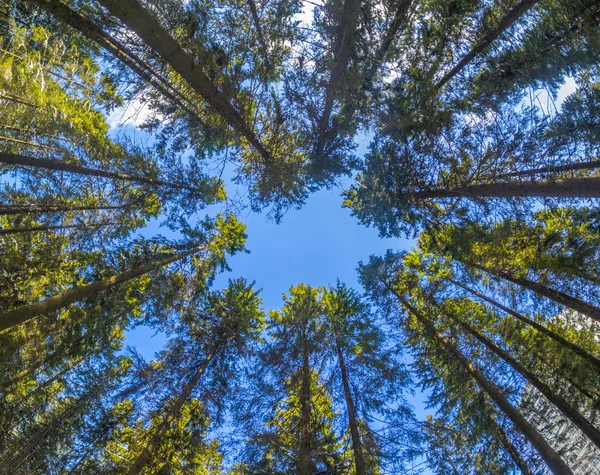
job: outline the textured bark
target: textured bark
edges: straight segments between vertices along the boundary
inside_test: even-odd
[[[476,329],[448,311],[444,311],[444,314],[458,324],[463,330],[471,335],[500,358],[523,377],[555,406],[577,427],[588,437],[596,447],[600,448],[600,433],[594,426],[563,398],[558,395],[546,384],[537,377],[533,372],[526,369],[514,358],[486,337],[477,331]]]
[[[338,98],[345,82],[345,73],[347,65],[351,55],[354,44],[354,38],[358,22],[358,17],[360,12],[361,0],[345,0],[341,19],[333,52],[334,56],[329,81],[325,93],[325,103],[323,112],[319,124],[316,151],[316,156],[321,160],[329,125],[330,117],[333,110],[334,101]]]
[[[375,52],[372,65],[363,79],[363,83],[366,87],[370,87],[374,77],[377,73],[386,56],[393,41],[400,28],[407,20],[409,10],[415,0],[400,0],[392,21],[389,26],[384,35],[380,46],[376,52]]]
[[[65,163],[60,161],[9,153],[0,152],[0,163],[4,164],[45,169],[55,171],[63,171],[88,176],[93,176],[124,180],[154,186],[165,186],[170,188],[179,189],[195,192],[200,192],[200,190],[190,187],[144,177],[137,176],[116,172],[112,172]]]
[[[98,2],[127,27],[133,31],[151,48],[161,57],[189,84],[191,88],[207,101],[238,133],[245,137],[248,141],[259,153],[267,163],[272,159],[254,133],[238,112],[231,104],[228,99],[215,85],[209,78],[168,32],[159,23],[155,17],[136,0],[102,0]]]
[[[247,0],[250,8],[254,24],[257,34],[259,42],[264,52],[264,57],[267,68],[271,68],[271,63],[269,59],[268,49],[263,32],[261,25],[255,0]]]
[[[504,448],[523,475],[534,475],[531,469],[527,464],[510,439],[506,433],[500,425],[494,420],[495,430]]]
[[[540,167],[536,169],[522,170],[505,174],[501,176],[505,177],[524,176],[545,173],[552,173],[565,171],[586,170],[595,169],[600,168],[600,159],[591,161],[575,163],[564,165]]]
[[[340,346],[338,335],[334,328],[336,348],[342,379],[344,394],[349,421],[349,426],[351,435],[353,452],[355,461],[356,475],[366,475],[363,453],[363,450],[356,418],[356,412],[351,392],[344,358],[342,350]]]
[[[597,321],[600,321],[600,308],[572,296],[537,283],[525,278],[517,278],[506,272],[494,269],[491,269],[469,261],[460,261],[469,266],[499,277],[552,300],[555,302],[570,308]]]
[[[440,342],[447,351],[451,355],[464,367],[467,372],[478,384],[481,388],[496,404],[515,426],[518,431],[522,433],[537,451],[547,465],[555,475],[572,475],[572,471],[542,436],[508,400],[499,388],[485,377],[446,337],[439,333],[432,322],[411,305],[397,292],[390,290],[398,299],[423,325],[428,334]]]
[[[127,281],[196,253],[205,248],[205,246],[200,246],[188,251],[182,252],[155,262],[144,265],[136,269],[124,272],[95,282],[78,288],[76,287],[63,293],[56,295],[26,306],[0,314],[0,331],[7,329],[31,319],[37,316],[61,309],[75,302],[79,302],[94,295],[100,291],[114,286],[120,283]]]
[[[136,475],[140,473],[152,458],[154,451],[159,447],[163,437],[166,432],[177,417],[184,403],[190,398],[191,394],[210,362],[221,347],[223,343],[217,343],[202,362],[190,380],[184,387],[180,394],[169,409],[144,449],[128,472],[129,475]]]
[[[306,324],[305,323],[303,328],[302,353],[302,364],[301,387],[300,404],[301,402],[301,432],[300,451],[298,465],[298,475],[312,475],[312,469],[311,439],[310,424],[311,410],[310,406],[311,400],[311,394],[310,390],[311,380],[307,334]]]
[[[476,57],[509,28],[522,16],[534,6],[540,0],[522,0],[509,11],[501,20],[497,27],[487,32],[468,53],[436,84],[436,90],[439,90],[471,62]]]
[[[103,227],[113,225],[118,223],[101,223],[99,224],[85,224],[63,225],[49,226],[51,225],[44,226],[26,227],[14,228],[0,229],[0,235],[6,235],[23,233],[36,232],[42,232],[55,230],[74,229],[85,229],[90,228]]]
[[[506,198],[519,197],[545,197],[568,198],[600,198],[600,177],[579,177],[553,180],[519,181],[468,186],[449,190],[437,189],[413,193],[408,197],[414,199],[423,199],[457,197],[467,198],[478,197],[502,197]]]
[[[558,334],[523,315],[480,293],[450,278],[446,278],[446,280],[463,289],[481,299],[491,304],[530,326],[534,328],[541,333],[552,339],[558,343],[592,364],[600,370],[600,360],[585,350],[564,338]]]
[[[57,18],[65,22],[91,40],[95,42],[160,92],[166,98],[179,106],[191,115],[196,116],[193,106],[184,95],[170,84],[137,55],[117,40],[106,33],[97,25],[80,13],[71,8],[60,0],[29,0]]]
[[[65,212],[77,211],[100,210],[113,210],[124,209],[127,207],[122,205],[116,206],[71,206],[53,205],[47,204],[49,205],[0,205],[0,216],[13,215],[46,213]]]

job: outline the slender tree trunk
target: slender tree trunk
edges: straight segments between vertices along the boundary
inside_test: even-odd
[[[247,0],[250,8],[253,20],[257,34],[259,42],[264,52],[265,63],[267,68],[271,68],[271,63],[269,59],[269,51],[266,43],[261,25],[255,0]]]
[[[329,128],[330,117],[333,110],[334,101],[338,98],[346,82],[345,73],[347,65],[351,55],[354,44],[354,39],[361,7],[361,0],[344,0],[342,15],[333,52],[333,62],[329,81],[325,93],[325,103],[323,112],[319,124],[316,152],[316,155],[321,161],[326,138]]]
[[[368,88],[372,83],[374,77],[377,73],[386,56],[393,41],[400,28],[407,20],[409,10],[415,0],[400,0],[393,19],[385,33],[380,46],[374,54],[372,65],[363,79],[363,84]]]
[[[310,421],[311,411],[310,405],[311,401],[311,393],[310,389],[311,383],[311,374],[309,360],[309,355],[306,328],[306,322],[303,329],[302,368],[301,393],[300,397],[301,411],[301,432],[300,451],[298,465],[298,475],[312,475],[311,465],[312,465]]]
[[[107,34],[97,25],[80,13],[74,10],[60,0],[29,0],[44,10],[68,24],[104,49],[155,88],[166,98],[199,120],[192,103],[180,92],[138,56],[119,41]]]
[[[594,160],[592,161],[582,162],[556,166],[548,166],[535,169],[523,170],[512,172],[500,176],[504,177],[525,176],[543,173],[552,173],[564,171],[587,170],[600,168],[600,160]]]
[[[90,297],[100,291],[132,279],[196,253],[206,248],[206,246],[200,246],[190,250],[179,253],[167,258],[162,259],[156,262],[144,265],[136,269],[127,271],[95,282],[81,287],[77,287],[60,294],[52,296],[40,301],[17,309],[0,314],[0,331],[27,321],[39,315],[45,314],[65,307],[75,302],[78,302]]]
[[[564,338],[558,334],[521,314],[482,294],[450,278],[446,278],[446,280],[470,293],[475,296],[491,304],[519,320],[534,328],[541,333],[552,339],[558,343],[592,364],[598,369],[600,370],[600,360],[585,350]]]
[[[600,177],[578,177],[565,179],[549,180],[519,181],[468,186],[450,190],[436,189],[409,194],[409,198],[418,199],[423,199],[456,197],[463,198],[486,197],[511,198],[516,197],[545,197],[568,198],[600,198]]]
[[[0,152],[0,163],[11,165],[39,168],[55,171],[63,171],[88,176],[93,176],[124,180],[155,186],[164,186],[176,189],[183,189],[194,192],[202,192],[200,190],[182,185],[175,184],[159,180],[116,172],[112,172],[70,164],[59,161],[16,154]]]
[[[140,473],[151,459],[156,448],[160,446],[163,436],[177,417],[183,405],[189,398],[192,392],[208,365],[215,355],[220,349],[223,343],[219,342],[214,346],[206,357],[202,362],[190,380],[184,387],[182,391],[167,412],[146,446],[133,465],[128,472],[129,475],[136,475]]]
[[[23,233],[36,232],[42,232],[54,230],[75,229],[83,229],[101,227],[110,226],[118,223],[100,223],[98,224],[85,224],[63,225],[50,226],[50,225],[43,226],[29,227],[14,228],[0,229],[0,235],[6,235]]]
[[[239,133],[255,148],[267,163],[271,162],[271,157],[257,137],[235,108],[231,104],[228,99],[217,87],[169,33],[160,24],[153,15],[136,0],[101,0],[98,2],[139,36],[142,40],[160,56],[201,96]]]
[[[465,331],[471,335],[506,363],[523,377],[555,406],[577,427],[592,441],[594,445],[600,449],[600,433],[593,425],[565,400],[554,392],[548,385],[543,382],[532,372],[523,367],[519,362],[470,325],[463,321],[455,315],[448,311],[444,310],[442,311],[455,322]]]
[[[504,448],[523,475],[534,475],[531,469],[527,464],[504,430],[498,423],[498,422],[494,420],[495,430]]]
[[[600,321],[600,308],[579,299],[524,278],[520,278],[514,277],[508,273],[498,270],[489,269],[478,264],[473,263],[469,261],[460,261],[467,265],[496,276],[550,299],[555,302],[570,308],[575,311],[587,316],[593,320]]]
[[[538,452],[547,465],[555,475],[573,475],[570,469],[557,453],[536,429],[508,400],[499,388],[485,377],[447,338],[437,331],[433,323],[406,301],[401,295],[386,284],[386,286],[399,300],[423,325],[427,333],[440,342],[443,346],[465,369],[477,382],[481,388],[497,405],[512,422],[518,430],[522,433]]]
[[[468,53],[436,84],[436,90],[439,90],[471,62],[476,57],[509,28],[522,16],[536,4],[539,0],[521,0],[518,4],[513,7],[501,20],[497,27],[486,33]]]
[[[114,206],[111,205],[107,206],[71,206],[53,205],[47,204],[49,205],[0,205],[0,216],[30,214],[50,213],[61,212],[101,210],[122,210],[128,208],[122,205]]]
[[[356,412],[349,384],[347,372],[343,355],[339,342],[337,331],[334,328],[337,355],[341,374],[349,421],[349,425],[351,436],[356,469],[356,475],[364,475],[366,474],[361,441],[356,418]]]

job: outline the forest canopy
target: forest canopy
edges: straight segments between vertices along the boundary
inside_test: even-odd
[[[216,474],[245,475],[600,474],[600,2],[589,0],[0,0],[0,474]],[[345,282],[291,283],[279,308],[266,308],[259,285],[232,266],[232,256],[251,251],[246,219],[253,215],[285,227],[286,213],[303,208],[318,191],[343,189],[338,206],[398,247],[356,263],[356,288]],[[140,327],[165,336],[165,343],[148,362],[127,340]],[[136,119],[116,127],[114,118],[133,109]],[[420,399],[429,415],[419,418],[414,399]],[[399,246],[409,238],[415,241],[411,250]],[[227,285],[216,284],[229,271]]]

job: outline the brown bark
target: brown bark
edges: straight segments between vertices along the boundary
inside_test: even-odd
[[[415,0],[400,0],[392,21],[389,26],[384,35],[380,46],[375,53],[374,56],[372,65],[363,79],[363,83],[365,87],[369,87],[383,62],[392,43],[401,26],[406,22],[409,10],[414,1]]]
[[[503,198],[522,197],[545,197],[568,198],[600,198],[600,177],[579,177],[553,180],[518,181],[467,186],[449,190],[437,189],[413,193],[408,197],[414,199],[423,199],[457,197],[462,198],[485,197],[499,197]]]
[[[269,53],[261,25],[255,0],[247,0],[250,8],[255,28],[256,29],[259,42],[264,52],[264,57],[267,68],[271,68],[271,63],[269,59]]]
[[[97,25],[80,13],[74,10],[59,0],[30,0],[35,4],[66,23],[100,46],[154,87],[165,97],[172,102],[178,105],[188,113],[197,117],[193,106],[185,96],[171,85],[165,79],[134,53],[119,41],[107,34]]]
[[[570,308],[597,321],[600,321],[600,308],[572,296],[537,283],[525,278],[514,277],[509,273],[498,270],[490,269],[474,263],[466,261],[460,261],[469,266],[496,276],[520,286],[525,289],[529,290],[548,298],[555,302]]]
[[[234,107],[230,104],[229,100],[215,85],[209,78],[168,32],[159,23],[153,15],[136,0],[100,0],[100,4],[132,30],[151,48],[160,56],[201,96],[239,133],[255,148],[267,163],[271,160],[270,156],[255,134]]]
[[[506,433],[500,425],[494,420],[495,430],[504,448],[523,475],[533,475],[532,471],[514,445]]]
[[[164,186],[176,189],[183,189],[194,192],[199,192],[200,190],[182,185],[175,184],[159,180],[116,172],[112,172],[65,163],[60,161],[33,157],[23,155],[0,152],[0,162],[5,164],[45,169],[55,171],[63,171],[88,176],[93,176],[124,180],[144,184],[155,186]]]
[[[506,352],[500,348],[489,339],[478,332],[475,328],[463,321],[455,315],[448,311],[444,310],[443,313],[455,322],[465,331],[471,335],[500,358],[523,377],[555,406],[593,442],[596,447],[600,448],[600,432],[564,399],[555,393],[548,385],[543,382],[532,372],[523,367],[520,363]]]
[[[101,223],[99,224],[83,224],[63,225],[49,226],[51,225],[44,226],[26,227],[14,228],[0,229],[0,235],[6,235],[23,233],[34,232],[40,232],[56,230],[71,229],[84,229],[91,228],[109,226],[117,223]]]
[[[538,452],[547,465],[555,475],[572,475],[572,472],[556,452],[543,437],[508,400],[499,388],[485,377],[446,337],[439,333],[432,322],[406,301],[403,297],[388,286],[391,291],[398,299],[423,325],[428,334],[440,342],[443,346],[465,369],[481,388],[496,404],[533,446]]]
[[[545,173],[552,173],[565,171],[586,170],[600,168],[600,160],[595,160],[591,161],[575,163],[564,165],[562,165],[541,167],[536,169],[522,170],[508,173],[501,176],[505,177],[524,176]]]
[[[302,370],[300,404],[301,402],[301,432],[300,451],[298,463],[298,475],[312,475],[312,469],[311,439],[310,424],[311,410],[310,406],[311,400],[311,393],[310,389],[311,383],[311,377],[309,359],[308,343],[305,323],[303,328],[302,353]]]
[[[349,426],[351,435],[353,452],[355,461],[356,475],[364,475],[366,474],[361,441],[356,418],[356,412],[350,388],[345,362],[340,344],[338,335],[336,330],[334,328],[336,348],[341,375],[349,422]]]
[[[46,213],[65,212],[77,211],[100,210],[113,210],[124,209],[127,207],[122,205],[116,206],[71,206],[53,205],[47,204],[49,205],[0,205],[0,216],[13,215]]]
[[[76,287],[62,293],[23,307],[0,314],[0,331],[7,329],[31,319],[37,316],[61,309],[73,303],[78,302],[90,297],[100,291],[114,286],[120,283],[127,281],[196,253],[205,248],[205,246],[200,246],[188,251],[182,252],[155,262],[144,265],[136,269],[127,271],[95,282],[81,287]]]
[[[446,280],[500,309],[519,320],[534,328],[541,333],[552,339],[558,343],[592,364],[600,370],[600,360],[575,344],[567,340],[558,334],[523,315],[476,291],[450,278],[446,278]]]
[[[222,343],[217,343],[202,362],[190,380],[184,387],[180,394],[169,409],[144,449],[128,472],[129,475],[138,475],[152,458],[154,452],[161,442],[164,435],[171,425],[173,421],[177,418],[183,405],[189,398],[193,390],[210,362],[221,347]]]
[[[436,84],[435,89],[439,90],[471,62],[476,57],[509,28],[523,15],[533,7],[539,0],[522,0],[518,4],[513,7],[501,20],[497,27],[487,32],[467,54]]]
[[[334,101],[338,98],[345,82],[345,71],[352,52],[361,4],[361,0],[345,0],[339,27],[333,53],[334,54],[330,77],[325,93],[325,103],[323,112],[319,124],[316,152],[316,156],[320,159],[322,159],[323,150],[327,133],[328,133],[330,117],[333,110]]]

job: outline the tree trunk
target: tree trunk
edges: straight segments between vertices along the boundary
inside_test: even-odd
[[[353,452],[355,461],[356,471],[356,475],[364,475],[366,474],[361,441],[356,418],[356,412],[351,393],[343,354],[340,346],[337,332],[336,332],[334,328],[336,348],[342,379],[344,393],[347,409],[349,421],[349,425],[352,441]]]
[[[414,0],[400,0],[393,19],[385,33],[380,46],[376,52],[375,52],[372,65],[363,79],[363,83],[366,88],[370,87],[374,77],[377,73],[396,35],[403,23],[407,20],[408,12]]]
[[[183,109],[191,115],[199,119],[193,105],[180,91],[176,89],[137,55],[117,40],[106,33],[97,25],[80,13],[74,10],[59,0],[30,0],[30,1],[75,29],[107,51],[155,88],[166,98]]]
[[[30,214],[48,213],[77,211],[100,210],[109,210],[126,209],[126,206],[121,205],[115,206],[69,206],[53,205],[47,204],[49,205],[0,205],[0,216]]]
[[[593,161],[581,162],[564,165],[554,166],[548,166],[535,169],[522,170],[501,175],[501,177],[507,177],[522,176],[533,175],[543,173],[551,173],[565,171],[584,170],[595,169],[600,168],[600,160],[595,160]]]
[[[259,18],[256,4],[255,0],[247,0],[250,8],[253,20],[257,34],[259,42],[264,51],[265,64],[267,68],[271,68],[271,63],[269,59],[269,53],[260,22],[260,18]]]
[[[165,433],[169,428],[172,423],[178,416],[182,406],[190,397],[192,392],[208,365],[222,345],[222,342],[218,342],[212,349],[200,365],[191,379],[184,387],[182,391],[164,417],[144,449],[128,472],[128,475],[136,475],[140,473],[151,459],[155,450],[160,444]]]
[[[552,339],[558,343],[592,364],[600,370],[600,360],[585,350],[564,338],[558,334],[521,314],[482,294],[450,278],[444,278],[448,281],[500,309],[521,321],[531,326],[541,333]]]
[[[600,432],[589,422],[574,408],[565,400],[554,392],[550,387],[543,382],[532,372],[523,367],[519,362],[499,347],[486,337],[481,334],[470,325],[466,323],[450,312],[443,310],[443,313],[458,324],[463,330],[470,334],[522,376],[555,406],[583,433],[600,449]]]
[[[34,232],[41,232],[54,230],[73,229],[84,229],[97,227],[101,227],[110,226],[118,223],[101,223],[99,224],[85,224],[63,225],[49,226],[51,225],[44,226],[28,227],[14,228],[0,229],[0,235],[6,235],[23,233]]]
[[[600,321],[600,308],[579,299],[524,278],[513,277],[509,273],[497,270],[492,270],[477,264],[467,261],[460,261],[467,265],[485,272],[496,276],[520,286],[523,288],[534,292],[550,299],[557,303],[570,308],[596,321]]]
[[[302,374],[300,399],[301,407],[301,432],[300,451],[298,465],[298,475],[312,475],[312,468],[311,438],[310,425],[311,409],[310,405],[311,401],[311,393],[310,389],[311,383],[311,376],[309,358],[306,323],[303,328],[302,353]]]
[[[323,151],[326,137],[329,129],[329,123],[334,103],[346,83],[345,72],[347,64],[351,55],[354,44],[354,38],[360,12],[361,0],[345,0],[343,8],[342,15],[333,52],[333,63],[331,69],[330,78],[325,93],[325,103],[323,113],[319,123],[316,153],[318,160],[322,160]]]
[[[448,352],[458,360],[465,369],[477,382],[481,388],[497,405],[512,422],[518,430],[522,433],[538,452],[547,465],[555,475],[574,475],[557,453],[542,436],[508,400],[499,388],[485,377],[448,339],[438,332],[433,323],[413,307],[398,293],[392,289],[386,285],[399,300],[423,325],[428,334],[439,341]]]
[[[504,448],[523,475],[534,475],[531,469],[527,464],[510,439],[506,433],[500,425],[494,420],[495,430]]]
[[[142,40],[160,56],[201,96],[239,133],[254,147],[268,164],[272,159],[257,137],[235,108],[230,104],[229,100],[215,85],[209,78],[168,32],[160,24],[153,15],[136,0],[100,0],[99,3],[139,36]]]
[[[81,301],[95,294],[100,291],[142,275],[153,270],[157,269],[196,253],[206,248],[206,246],[200,246],[190,250],[179,253],[167,258],[162,259],[154,263],[150,263],[142,266],[137,269],[127,271],[95,282],[91,284],[69,290],[61,294],[56,295],[26,306],[0,314],[0,331],[7,329],[31,319],[39,315],[45,314],[65,307],[75,302]]]
[[[439,90],[465,67],[478,55],[482,52],[511,26],[523,15],[533,7],[539,0],[522,0],[518,4],[513,7],[501,20],[497,27],[486,33],[468,53],[437,83],[435,89]]]
[[[93,176],[124,180],[155,186],[164,186],[176,189],[184,189],[190,191],[199,193],[201,190],[190,187],[144,177],[130,175],[117,172],[112,172],[90,168],[72,164],[69,164],[59,161],[8,153],[0,152],[0,163],[12,165],[38,168],[56,171],[63,171],[88,176]]]
[[[457,188],[451,190],[437,189],[413,193],[408,195],[411,199],[423,199],[456,197],[463,198],[486,197],[511,198],[516,197],[545,197],[568,198],[600,198],[600,177],[579,177],[554,180],[516,181],[512,182],[475,185]]]

